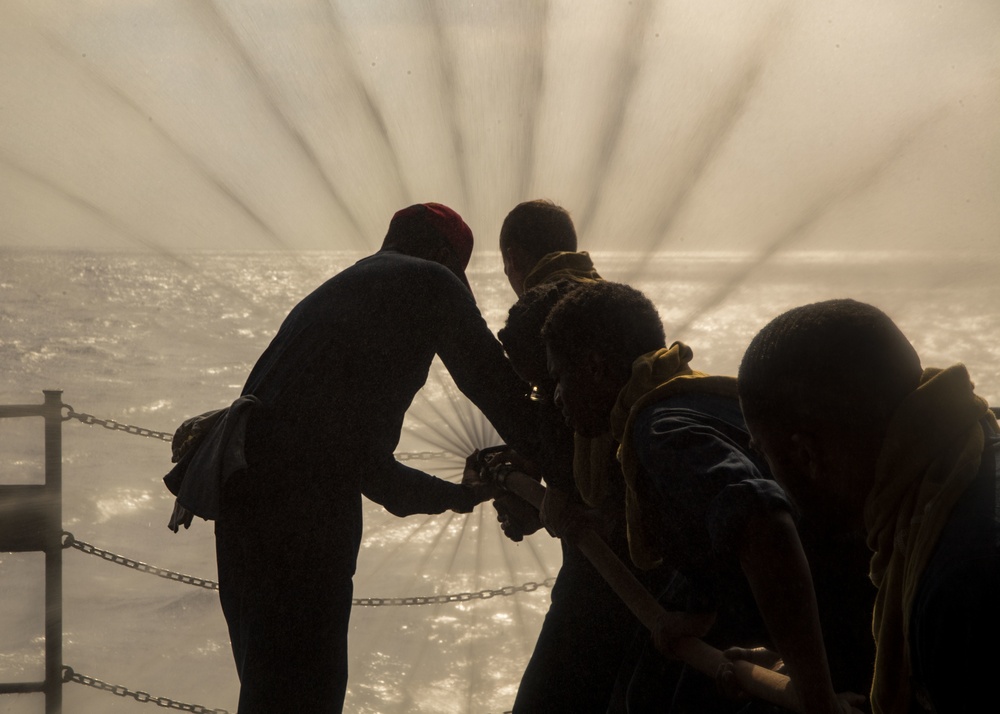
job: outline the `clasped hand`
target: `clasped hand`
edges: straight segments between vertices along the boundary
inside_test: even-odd
[[[508,464],[517,470],[531,475],[531,464],[522,460],[512,449],[506,449],[487,456],[488,465],[484,467],[480,461],[479,450],[474,451],[467,459],[462,481],[464,485],[484,493],[488,491],[489,495],[482,499],[493,498],[493,503],[503,534],[516,543],[541,528],[537,510],[523,499],[498,487],[488,479],[483,477],[482,471],[486,468],[499,464]]]
[[[467,458],[465,464],[461,484],[472,491],[477,503],[485,501],[495,497],[500,488],[494,483],[483,478],[480,468],[479,459],[479,449],[472,452]]]
[[[785,672],[784,662],[778,653],[763,647],[747,648],[733,647],[722,652],[729,662],[721,667],[716,676],[716,683],[719,690],[726,697],[736,700],[748,698],[739,683],[735,671],[734,662],[743,661],[777,672]],[[866,696],[847,691],[833,695],[833,699],[824,710],[830,714],[864,714],[859,708],[866,700]]]
[[[550,534],[556,537],[574,539],[585,529],[589,529],[599,533],[603,531],[606,525],[605,520],[599,511],[586,508],[574,501],[564,492],[550,486],[546,491],[539,513],[540,520]]]

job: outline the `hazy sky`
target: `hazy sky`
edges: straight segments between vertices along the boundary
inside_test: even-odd
[[[995,1],[849,0],[819,3],[746,1],[514,2],[259,0],[3,0],[0,4],[0,245],[158,250],[370,247],[378,244],[393,211],[414,201],[441,200],[462,212],[483,244],[493,247],[499,223],[512,205],[527,198],[546,196],[570,208],[590,248],[935,248],[1000,250],[1000,8]]]

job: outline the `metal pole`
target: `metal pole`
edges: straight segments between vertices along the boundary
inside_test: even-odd
[[[706,675],[714,679],[723,665],[732,666],[737,681],[747,694],[796,712],[803,712],[789,677],[744,661],[730,662],[721,652],[695,637],[680,637],[672,643],[672,652],[666,654],[680,659]],[[644,626],[652,630],[659,620],[677,617],[679,613],[668,613],[624,565],[602,539],[592,530],[583,528],[572,540]],[[504,475],[502,483],[505,488],[540,510],[546,487],[524,474],[514,471]]]
[[[45,492],[49,516],[48,520],[50,527],[45,536],[45,597],[46,611],[45,634],[45,714],[60,714],[62,706],[62,640],[63,635],[62,612],[62,546],[61,541],[62,519],[62,409],[61,390],[43,390],[44,397],[45,441]]]

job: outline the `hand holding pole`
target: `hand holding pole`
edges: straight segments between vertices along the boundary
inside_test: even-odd
[[[593,530],[584,528],[567,535],[584,554],[643,625],[653,632],[664,630],[682,632],[691,630],[692,616],[685,613],[666,611]],[[692,636],[680,636],[670,642],[668,655],[681,660],[713,679],[725,668],[731,668],[738,684],[749,696],[767,701],[793,711],[803,712],[789,677],[774,671],[742,660],[730,660],[719,650]],[[539,482],[518,471],[499,469],[497,474],[502,486],[537,508],[541,507],[546,490]]]

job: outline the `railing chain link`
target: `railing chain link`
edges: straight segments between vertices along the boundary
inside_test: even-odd
[[[78,413],[69,405],[62,406],[66,411],[64,421],[75,419],[87,425],[98,425],[110,430],[123,432],[133,435],[162,440],[170,443],[173,438],[173,432],[163,432],[137,426],[120,423],[110,419],[105,419],[86,413]],[[401,452],[394,455],[397,461],[447,459],[456,456],[450,451],[424,451],[422,452]]]
[[[552,587],[555,581],[553,576],[541,582],[530,581],[518,586],[509,585],[496,589],[485,589],[480,591],[428,596],[354,598],[351,605],[361,607],[400,606],[442,604],[480,599],[484,600],[499,596],[509,596],[519,592],[532,592],[541,587]],[[144,563],[100,548],[86,542],[78,540],[69,531],[62,531],[62,548],[73,548],[110,562],[166,579],[211,590],[219,590],[218,582],[184,574]]]
[[[219,586],[217,582],[153,566],[97,547],[89,543],[77,540],[70,532],[62,531],[62,547],[66,549],[71,547],[86,553],[123,566],[170,580],[211,590],[218,590]]]
[[[209,708],[201,705],[184,703],[162,696],[158,697],[142,691],[134,691],[122,685],[110,684],[99,679],[75,672],[72,667],[63,664],[62,671],[62,679],[63,683],[75,682],[123,697],[130,697],[141,703],[153,703],[160,707],[202,714],[230,714],[227,710],[219,708]]]
[[[541,587],[552,587],[556,577],[550,577],[541,582],[530,581],[518,586],[504,586],[500,588],[444,595],[378,598],[354,598],[351,605],[364,607],[442,604],[513,595],[518,592],[532,592]],[[76,539],[70,532],[62,531],[62,545],[64,549],[73,548],[113,563],[170,580],[211,590],[219,590],[218,582],[161,568],[114,553]],[[228,710],[181,702],[165,697],[157,697],[140,690],[133,691],[122,685],[111,684],[90,676],[75,672],[71,667],[63,665],[61,678],[64,683],[75,682],[123,697],[130,697],[141,703],[153,703],[160,707],[202,714],[229,714]],[[157,431],[77,412],[69,405],[64,405],[64,421],[75,419],[86,425],[98,425],[113,431],[120,431],[132,435],[172,442],[174,433]],[[393,455],[397,461],[431,460],[452,458],[456,455],[450,451],[401,452]]]
[[[366,607],[441,604],[460,602],[466,602],[479,599],[485,600],[498,596],[509,596],[519,592],[532,592],[541,587],[552,587],[555,581],[555,577],[551,577],[541,582],[534,582],[530,581],[518,586],[507,586],[497,589],[487,589],[476,592],[469,592],[431,596],[394,597],[390,598],[357,598],[352,601],[352,605]]]
[[[447,459],[456,457],[454,453],[447,451],[438,451],[434,452],[428,451],[422,452],[402,452],[394,454],[394,458],[398,461],[403,462],[405,461],[420,460]]]
[[[159,439],[170,443],[173,438],[173,433],[162,432],[131,425],[123,424],[110,419],[103,419],[90,414],[76,412],[70,405],[63,405],[66,412],[64,420],[76,419],[87,425],[98,425],[110,430],[123,432],[134,435]]]

